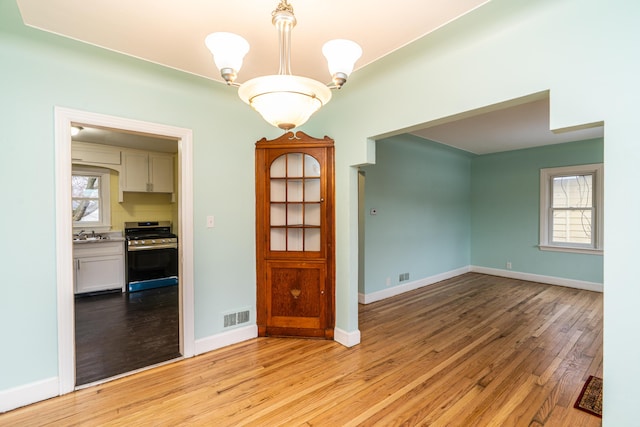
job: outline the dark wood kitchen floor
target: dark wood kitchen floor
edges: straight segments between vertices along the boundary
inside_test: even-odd
[[[129,293],[120,292],[89,296],[77,296],[75,300],[76,374],[76,385],[83,385],[155,364],[180,357],[179,334],[178,286],[171,286]]]

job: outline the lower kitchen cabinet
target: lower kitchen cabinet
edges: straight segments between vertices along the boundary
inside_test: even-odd
[[[123,242],[101,242],[97,243],[79,243],[74,244],[74,282],[76,294],[116,289],[125,289],[124,259],[124,246]]]

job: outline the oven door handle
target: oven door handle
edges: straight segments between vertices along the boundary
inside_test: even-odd
[[[166,249],[177,249],[178,246],[177,243],[169,243],[165,244],[148,245],[142,246],[128,246],[127,249],[130,252],[141,251],[145,250]]]

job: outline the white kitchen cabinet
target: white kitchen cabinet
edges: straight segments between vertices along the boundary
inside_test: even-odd
[[[122,241],[112,242],[102,242],[74,243],[74,281],[76,294],[116,289],[125,290],[124,249],[124,244]]]
[[[153,153],[149,153],[149,179],[151,186],[151,191],[156,192],[173,193],[174,189],[174,175],[173,171],[174,165],[174,157],[171,155]]]
[[[170,154],[149,152],[127,151],[123,151],[123,166],[120,178],[120,192],[141,192],[170,193],[174,193],[174,157]]]
[[[111,167],[121,165],[121,150],[117,148],[104,145],[73,141],[72,144],[72,163],[77,164],[102,165],[108,165],[105,167]]]

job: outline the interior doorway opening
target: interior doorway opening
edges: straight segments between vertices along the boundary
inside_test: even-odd
[[[179,280],[176,290],[179,345],[179,353],[184,357],[194,356],[193,271],[193,224],[192,220],[193,202],[192,153],[192,131],[188,129],[62,108],[56,108],[56,229],[58,309],[59,387],[60,395],[73,391],[76,387],[75,324],[75,304],[73,242],[74,229],[72,218],[72,184],[72,127],[77,126],[90,128],[104,131],[117,130],[125,135],[136,137],[151,138],[170,141],[175,146],[177,158],[175,171],[177,194],[175,198],[176,219],[175,229],[180,237],[178,245],[178,274]],[[117,198],[123,198],[121,188]]]

